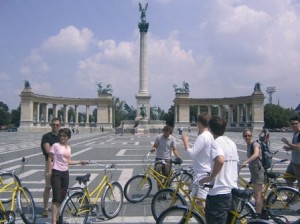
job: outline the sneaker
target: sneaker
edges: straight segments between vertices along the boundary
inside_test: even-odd
[[[44,210],[42,214],[42,218],[43,217],[47,218],[48,216],[48,210]]]

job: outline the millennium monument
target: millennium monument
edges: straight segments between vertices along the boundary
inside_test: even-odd
[[[149,24],[146,20],[146,13],[148,5],[148,2],[143,9],[141,3],[139,3],[139,11],[141,12],[141,16],[140,18],[141,20],[138,25],[140,32],[140,42],[139,75],[139,90],[135,97],[136,97],[137,107],[137,115],[136,120],[148,120],[150,116],[150,102],[151,96],[149,93],[148,89],[147,58],[147,33],[149,25]]]

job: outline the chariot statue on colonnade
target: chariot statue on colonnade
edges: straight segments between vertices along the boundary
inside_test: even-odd
[[[190,92],[189,88],[189,84],[187,82],[183,81],[182,87],[178,87],[175,83],[173,86],[175,94],[176,93],[188,93]]]
[[[111,84],[107,84],[105,89],[104,87],[103,89],[101,82],[99,82],[97,83],[98,87],[98,95],[103,94],[112,94],[113,91],[112,88]]]

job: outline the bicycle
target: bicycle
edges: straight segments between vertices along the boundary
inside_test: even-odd
[[[116,181],[111,181],[113,175],[116,169],[115,164],[107,165],[103,165],[95,161],[89,161],[88,165],[89,164],[95,164],[99,166],[105,167],[104,171],[104,175],[99,184],[91,191],[88,187],[87,183],[90,179],[91,174],[89,173],[83,176],[77,176],[76,179],[79,184],[83,184],[83,187],[79,187],[69,188],[66,196],[60,207],[59,212],[59,223],[80,223],[84,224],[87,223],[90,214],[98,217],[99,211],[99,206],[100,206],[104,216],[110,219],[115,218],[119,213],[122,207],[123,203],[123,191],[122,187],[120,183]]]
[[[263,188],[262,195],[264,203],[263,208],[263,213],[266,217],[263,218],[269,219],[269,218],[273,219],[277,219],[277,217],[284,216],[291,216],[300,215],[299,209],[300,207],[300,193],[297,189],[281,184],[283,183],[278,183],[278,178],[284,176],[280,173],[276,172],[270,172],[266,171],[265,173],[266,179],[266,183]],[[239,175],[238,181],[238,185],[244,188],[244,189],[248,189],[252,187],[251,181],[248,181]],[[285,159],[277,162],[273,163],[274,164],[287,161]]]
[[[17,211],[20,215],[25,224],[31,224],[35,223],[36,219],[35,203],[31,193],[27,187],[22,186],[21,180],[14,170],[12,171],[2,171],[0,174],[0,199],[1,197],[0,204],[0,223],[14,223],[16,218],[15,209],[17,206]],[[22,161],[21,169],[20,173],[23,172],[25,163],[27,161],[23,156]],[[10,203],[9,210],[4,205],[5,203]]]
[[[189,206],[181,205],[177,205],[170,207],[162,212],[158,218],[156,224],[168,223],[178,223],[183,224],[192,223],[205,224],[205,214],[204,207],[200,206],[197,202],[200,198],[194,197],[191,201],[191,205]],[[241,224],[248,223],[246,219],[255,218],[255,210],[249,201],[253,194],[253,191],[248,189],[246,190],[233,189],[232,192],[235,204],[234,208],[229,212],[228,217],[227,223],[233,224],[236,223],[243,223]],[[204,188],[205,187],[211,187],[210,185],[206,185],[200,186],[197,179],[192,183],[192,187],[196,187],[196,192],[200,187]]]
[[[187,200],[184,198],[187,198],[190,203],[191,203],[194,197],[196,201],[201,203],[205,202],[205,200],[200,198],[196,198],[198,197],[194,195],[191,195],[192,190],[190,187],[186,189],[187,181],[184,175],[182,175],[180,179],[180,180],[175,188],[167,188],[159,190],[153,197],[151,204],[151,208],[152,214],[155,220],[157,220],[160,214],[166,209],[175,205],[187,205]],[[182,173],[183,173],[188,171],[183,170]]]
[[[152,189],[152,180],[149,178],[151,177],[157,181],[159,187],[163,189],[170,186],[176,186],[182,175],[186,176],[187,183],[190,183],[192,180],[192,174],[187,172],[183,173],[180,172],[181,169],[173,169],[168,176],[166,176],[158,172],[154,168],[153,163],[161,163],[165,164],[165,160],[159,161],[154,162],[149,159],[151,152],[146,154],[143,161],[144,174],[139,174],[132,177],[127,181],[124,187],[124,195],[127,200],[132,203],[142,202],[150,193]],[[180,166],[182,160],[177,158],[171,161],[174,164]]]

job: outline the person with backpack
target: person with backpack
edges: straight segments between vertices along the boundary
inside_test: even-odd
[[[60,122],[59,118],[53,118],[53,119],[51,123],[51,132],[45,133],[42,137],[41,143],[41,147],[43,154],[45,157],[45,186],[43,194],[43,210],[42,217],[48,218],[48,203],[50,195],[51,187],[51,180],[49,175],[47,174],[49,173],[48,169],[47,160],[48,162],[49,153],[51,146],[55,143],[59,142],[59,138],[58,133],[60,126]]]
[[[250,129],[246,128],[243,132],[243,137],[247,145],[247,156],[248,158],[241,164],[240,168],[246,167],[248,164],[251,176],[251,180],[254,191],[255,206],[256,212],[260,217],[260,213],[261,215],[263,204],[263,199],[262,195],[263,185],[265,183],[265,179],[264,174],[265,170],[262,163],[261,158],[260,160],[261,148],[259,142],[255,141],[252,141],[252,132]]]
[[[286,173],[288,173],[294,175],[298,182],[298,187],[300,190],[300,117],[297,115],[290,117],[290,124],[294,132],[293,137],[291,142],[289,142],[286,138],[282,138],[281,140],[285,145],[282,147],[287,151],[291,151],[292,153],[291,161],[286,171]],[[291,185],[295,180],[296,179],[290,178],[286,178],[286,182]]]

